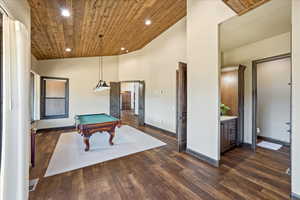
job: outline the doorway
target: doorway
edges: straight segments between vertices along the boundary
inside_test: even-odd
[[[280,142],[282,146],[278,146],[271,133],[278,124],[276,118],[282,117],[280,124],[281,135],[290,138],[289,132],[290,130],[290,91],[291,73],[287,73],[287,76],[280,76],[276,78],[273,70],[268,72],[263,73],[268,75],[265,79],[259,75],[261,69],[270,70],[271,66],[265,66],[273,63],[285,62],[283,61],[291,55],[285,55],[275,56],[281,54],[291,52],[291,34],[292,29],[291,24],[291,1],[283,1],[277,0],[261,6],[259,9],[254,9],[246,15],[238,16],[233,17],[221,23],[219,27],[220,42],[219,47],[221,70],[241,65],[245,66],[244,79],[244,100],[239,101],[244,103],[244,116],[239,117],[235,120],[228,117],[225,115],[232,115],[236,109],[220,96],[221,104],[220,113],[225,116],[220,118],[221,123],[220,130],[220,147],[222,153],[222,146],[227,147],[223,149],[224,154],[220,154],[221,163],[235,154],[244,151],[248,154],[239,154],[239,164],[255,157],[257,164],[271,169],[271,168],[280,166],[277,177],[287,183],[286,188],[290,188],[290,177],[287,173],[290,166],[290,147],[284,145]],[[233,97],[225,84],[229,85],[238,80],[224,76],[223,85],[223,92],[229,97]],[[239,141],[242,148],[237,148],[230,152],[231,145],[238,146]],[[239,129],[238,136],[240,140],[235,139],[234,134]],[[262,90],[263,79],[268,81]],[[260,176],[259,181],[264,182],[267,180]],[[274,101],[283,101],[278,105],[274,104]],[[283,89],[287,96],[282,93],[276,93]],[[236,124],[240,118],[240,129]],[[264,146],[257,145],[265,140]],[[283,15],[276,15],[279,9]],[[275,30],[284,27],[280,33]],[[292,69],[289,63],[286,68]],[[268,119],[268,123],[260,120]],[[279,148],[276,151],[270,148]],[[263,132],[268,132],[265,137]],[[262,100],[262,95],[265,95]]]
[[[121,116],[121,120],[130,124],[138,124],[139,106],[139,82],[135,82],[134,81],[130,82],[121,82],[120,98],[121,104],[120,102]]]
[[[119,82],[114,82],[110,83],[110,115],[111,115],[122,120],[122,124],[123,123],[135,126],[144,125],[145,123],[145,81],[123,81]]]
[[[291,112],[292,114],[291,105],[292,84],[291,59],[291,54],[286,54],[253,61],[253,69],[252,73],[253,81],[253,94],[252,99],[253,107],[252,114],[253,118],[252,127],[252,149],[255,151],[259,142],[264,141],[285,146],[289,146],[291,142]]]
[[[178,69],[176,72],[176,103],[177,107],[176,118],[176,128],[178,144],[178,152],[182,152],[186,151],[187,145],[187,64],[185,63],[180,62],[179,65]]]
[[[240,65],[225,67],[221,68],[220,73],[220,98],[221,102],[220,109],[220,151],[221,155],[231,150],[244,144],[244,87],[245,85],[244,74],[246,66],[239,64]]]

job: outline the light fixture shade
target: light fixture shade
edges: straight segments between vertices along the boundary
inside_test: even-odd
[[[94,92],[100,92],[105,91],[110,89],[110,87],[98,87],[100,88],[96,88],[95,87]]]
[[[110,88],[109,86],[105,81],[101,80],[100,80],[97,85],[94,89],[94,92],[99,92],[103,91],[111,89]]]
[[[103,81],[102,87],[109,87],[106,82],[107,81]]]

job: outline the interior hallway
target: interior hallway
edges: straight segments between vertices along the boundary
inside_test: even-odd
[[[184,153],[177,153],[177,147],[176,138],[168,135],[161,131],[144,126],[137,126],[132,119],[126,118],[124,114],[123,124],[131,124],[141,130],[159,139],[168,144],[162,147],[142,152],[118,159],[98,164],[81,169],[50,177],[43,178],[53,151],[60,135],[64,131],[53,131],[42,133],[37,136],[37,150],[36,167],[30,170],[30,178],[41,178],[35,192],[30,192],[30,200],[50,199],[61,200],[85,200],[108,199],[112,200],[117,199],[178,199],[182,200],[201,199],[212,199],[227,200],[231,199],[240,200],[246,199],[253,200],[253,199],[278,200],[290,199],[290,177],[284,173],[289,166],[288,150],[285,148],[279,152],[258,148],[256,154],[246,148],[237,148],[225,154],[222,158],[222,163],[220,168],[215,168],[192,157]]]

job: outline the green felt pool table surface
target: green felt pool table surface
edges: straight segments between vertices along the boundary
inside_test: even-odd
[[[78,121],[78,123],[82,125],[93,124],[103,123],[115,121],[119,121],[119,119],[106,114],[91,114],[87,115],[77,115],[76,118]]]

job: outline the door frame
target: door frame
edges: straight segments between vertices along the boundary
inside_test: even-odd
[[[252,61],[252,143],[251,147],[254,152],[256,151],[257,133],[257,65],[263,63],[279,60],[289,58],[291,58],[291,53],[286,53],[288,54],[283,54]],[[292,144],[292,128],[291,130],[292,124],[292,76],[292,64],[291,62],[290,71],[290,81],[291,79],[290,88],[290,128],[291,132],[290,133],[290,144]]]
[[[139,83],[139,93],[138,106],[139,106],[138,121],[139,125],[141,126],[145,125],[145,88],[145,81],[141,80],[128,80],[124,81],[120,81],[120,87],[122,83]],[[120,90],[120,96],[121,94],[121,88]],[[120,114],[121,112],[121,107],[120,109]]]
[[[187,75],[187,63],[179,62],[178,66],[178,70],[176,70],[176,132],[178,147],[178,152],[182,152],[186,151],[187,147],[187,130],[185,130],[185,133],[180,132],[180,131],[182,128],[182,118],[185,118],[187,122],[187,113],[184,114],[184,116],[180,115],[179,114],[179,105],[187,110],[187,77],[186,80],[186,89],[185,100],[184,100],[186,105],[185,106],[179,102],[181,100],[179,100],[182,95],[182,91],[179,89],[183,87],[180,84],[182,80],[181,79],[180,73],[184,71],[186,72],[186,77]],[[182,141],[182,137],[185,137],[185,141],[183,143]],[[187,124],[186,122],[185,129],[187,129]]]
[[[121,117],[121,104],[120,106],[121,100],[121,95],[120,97],[121,89],[121,83],[119,82],[110,82],[110,88],[109,95],[110,95],[109,99],[110,115],[112,116],[120,119]],[[116,105],[118,109],[115,109]],[[112,89],[113,88],[115,89]]]
[[[237,146],[240,146],[244,144],[244,101],[245,103],[244,99],[245,95],[244,96],[245,86],[245,77],[244,73],[246,68],[247,67],[243,65],[239,65],[238,68],[238,113],[237,128],[238,132],[237,137]]]

